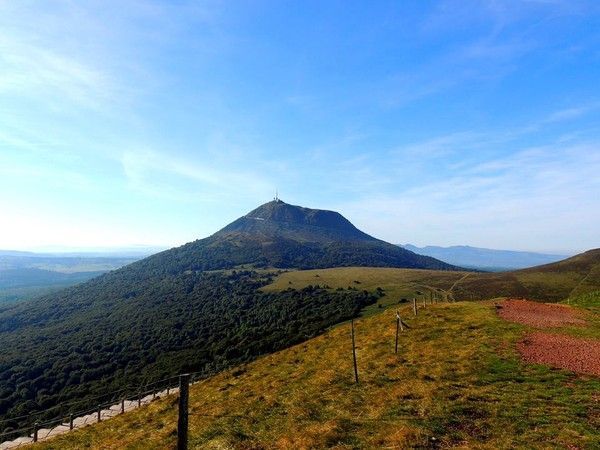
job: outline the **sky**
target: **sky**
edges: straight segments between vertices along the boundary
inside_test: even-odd
[[[171,247],[207,236],[278,194],[287,203],[338,211],[364,231],[389,242],[422,245],[464,245],[570,254],[600,246],[600,3],[594,0],[320,1],[254,1],[0,0],[0,248],[26,250],[148,246]]]

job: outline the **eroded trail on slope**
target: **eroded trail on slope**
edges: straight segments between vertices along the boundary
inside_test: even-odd
[[[517,349],[524,360],[531,363],[544,364],[552,367],[570,370],[577,373],[600,376],[600,340],[592,339],[584,339],[560,334],[537,331],[526,335],[517,345]],[[498,315],[505,320],[519,323],[537,328],[553,328],[569,326],[585,327],[587,323],[581,311],[565,305],[547,304],[524,300],[510,299],[503,302],[498,309]]]
[[[571,326],[585,326],[586,322],[581,312],[566,305],[538,303],[539,302],[515,299],[508,299],[503,302],[498,312],[499,316],[506,320],[540,328]]]
[[[517,348],[524,360],[532,363],[545,364],[553,367],[567,369],[579,373],[600,376],[600,341],[591,339],[582,339],[569,336],[537,332],[529,335],[517,344]]]

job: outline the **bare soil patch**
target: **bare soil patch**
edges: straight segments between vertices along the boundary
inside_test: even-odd
[[[548,365],[552,367],[567,369],[579,373],[600,376],[600,340],[575,338],[570,336],[549,334],[541,332],[536,332],[528,336],[516,345],[523,359],[529,362]]]
[[[586,322],[581,312],[566,305],[551,304],[539,303],[531,301],[515,299],[507,299],[499,307],[498,312],[499,316],[506,320],[523,324],[539,328],[569,326],[585,326]]]

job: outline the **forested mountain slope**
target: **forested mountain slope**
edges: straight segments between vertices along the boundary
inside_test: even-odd
[[[154,255],[71,288],[0,310],[0,415],[16,416],[35,410],[42,410],[68,399],[79,398],[189,370],[215,370],[294,343],[313,335],[333,324],[354,316],[375,298],[371,293],[354,289],[332,290],[310,287],[273,293],[260,293],[259,288],[271,280],[268,274],[239,270],[241,265],[257,267],[334,267],[350,265],[404,267],[422,267],[450,270],[454,267],[428,257],[418,255],[372,237],[360,231],[338,213],[291,206],[279,200],[263,205],[209,237]]]
[[[290,345],[315,335],[331,325],[355,316],[366,306],[376,300],[376,296],[362,291],[330,291],[313,287],[276,293],[262,293],[258,289],[270,280],[270,276],[246,271],[228,273],[183,273],[134,281],[117,279],[115,274],[101,276],[83,285],[76,286],[33,302],[26,302],[0,312],[0,418],[8,418],[46,409],[58,404],[88,398],[131,386],[137,386],[186,371],[214,371]],[[55,409],[51,415],[68,414],[68,410]],[[0,424],[4,428],[21,424],[17,421]]]

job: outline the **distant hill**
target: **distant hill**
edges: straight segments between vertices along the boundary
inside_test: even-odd
[[[498,250],[466,246],[453,246],[447,247],[433,246],[419,247],[409,244],[400,246],[415,253],[436,258],[451,264],[467,268],[471,268],[490,271],[505,271],[530,267],[546,264],[562,260],[568,255],[547,254],[531,252],[504,250]]]
[[[24,251],[8,250],[4,250],[0,249],[0,257],[5,256],[35,256],[35,253],[31,252]]]
[[[54,290],[59,287],[66,287],[92,278],[102,273],[113,270],[140,259],[140,257],[120,255],[114,256],[92,254],[86,253],[74,254],[25,252],[9,250],[0,250],[0,303],[19,301],[35,297]]]
[[[87,272],[65,273],[58,272],[34,268],[21,268],[19,269],[8,269],[0,271],[0,289],[31,287],[38,287],[69,284],[88,280],[104,272]]]
[[[20,252],[12,252],[2,251],[0,254],[0,271],[12,269],[39,269],[48,271],[64,273],[87,272],[95,272],[112,270],[140,259],[140,257],[126,256],[92,256],[84,254],[75,256],[60,254],[44,254]]]
[[[467,299],[480,299],[504,296],[514,296],[547,301],[560,301],[565,299],[600,290],[600,248],[582,253],[558,262],[535,267],[508,272],[489,274],[468,274],[453,287],[454,298]]]

